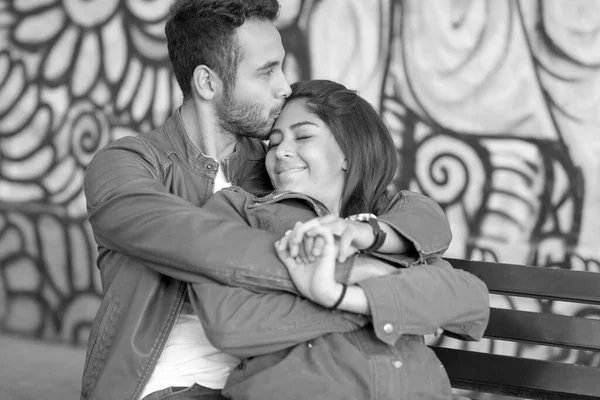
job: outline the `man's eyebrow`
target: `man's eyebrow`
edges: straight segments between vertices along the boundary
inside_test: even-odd
[[[280,64],[280,62],[278,61],[272,60],[274,61],[269,61],[264,64],[257,69],[259,70],[263,70],[268,69],[272,67],[276,66]]]

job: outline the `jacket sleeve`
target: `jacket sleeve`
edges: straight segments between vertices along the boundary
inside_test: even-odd
[[[449,221],[440,206],[433,200],[419,193],[403,190],[394,197],[384,214],[378,216],[379,220],[386,222],[389,226],[411,242],[415,248],[417,254],[401,255],[393,255],[375,252],[374,256],[396,263],[406,264],[407,263],[422,262],[429,259],[434,259],[441,256],[449,247],[452,237]]]
[[[379,339],[391,345],[403,334],[423,335],[434,333],[438,327],[469,340],[481,340],[489,319],[489,295],[487,287],[479,278],[463,270],[454,269],[446,260],[438,259],[428,264],[415,265],[408,268],[400,268],[395,274],[366,280],[357,284],[365,290],[371,311],[375,333]]]
[[[279,238],[277,234],[249,227],[231,204],[221,207],[229,211],[222,214],[200,208],[178,196],[170,193],[162,178],[162,166],[153,151],[138,138],[128,137],[114,142],[96,154],[87,169],[84,182],[84,189],[87,202],[89,220],[97,243],[105,248],[144,260],[147,266],[165,275],[187,282],[200,282],[202,275],[225,284],[297,292],[284,265],[280,261],[274,251],[273,244]]]
[[[289,293],[268,291],[256,292],[240,288],[225,286],[212,281],[198,284],[188,284],[188,292],[193,306],[202,323],[208,338],[214,346],[231,355],[241,358],[251,357],[275,352],[333,332],[349,332],[364,326],[369,322],[368,318],[356,314],[334,311],[324,308],[306,299]]]

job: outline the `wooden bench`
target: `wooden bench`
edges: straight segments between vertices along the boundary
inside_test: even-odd
[[[600,399],[600,367],[596,367],[563,362],[535,360],[516,356],[499,355],[432,346],[448,373],[453,387],[477,392],[490,393],[534,399]],[[447,258],[453,266],[473,273],[486,283],[491,293],[505,295],[600,305],[600,273],[474,261]],[[536,344],[599,352],[600,348],[600,320],[544,313],[492,308],[489,324],[484,337],[531,344]]]

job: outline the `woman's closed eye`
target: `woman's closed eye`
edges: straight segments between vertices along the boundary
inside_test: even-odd
[[[268,149],[271,149],[278,146],[280,143],[280,141],[275,141],[269,140],[268,143]],[[298,141],[302,140],[306,140],[312,138],[312,136],[308,135],[306,136],[299,136],[294,139]]]
[[[270,149],[277,146],[283,139],[282,134],[278,131],[274,130],[270,135],[269,137],[268,144],[268,149]]]

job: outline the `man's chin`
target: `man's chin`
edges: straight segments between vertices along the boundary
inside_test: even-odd
[[[268,123],[265,123],[262,129],[256,126],[252,127],[247,126],[245,127],[238,127],[236,134],[239,136],[243,136],[245,137],[263,140],[268,140],[269,136],[271,130],[272,124]]]
[[[255,130],[254,133],[253,137],[262,140],[268,140],[269,137],[276,118],[270,116],[268,120],[265,124],[265,128],[262,130]]]
[[[255,136],[254,137],[261,140],[268,140],[268,139],[270,135],[271,128],[269,127],[270,128],[263,130],[265,131],[256,132]]]

